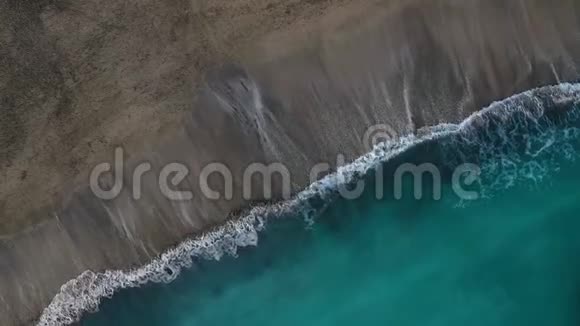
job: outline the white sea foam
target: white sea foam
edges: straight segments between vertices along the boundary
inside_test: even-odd
[[[419,136],[410,135],[391,142],[379,144],[370,152],[347,165],[338,168],[336,172],[310,185],[291,200],[273,205],[255,207],[241,218],[229,221],[225,225],[186,241],[169,250],[143,267],[126,271],[107,271],[100,273],[87,271],[63,285],[48,307],[43,312],[38,322],[39,326],[67,325],[79,321],[84,313],[97,311],[102,299],[110,297],[120,289],[138,287],[150,282],[172,282],[180,273],[181,269],[190,267],[193,263],[193,257],[218,260],[225,255],[236,255],[238,248],[257,245],[259,232],[264,230],[268,219],[291,215],[302,214],[307,221],[311,221],[316,210],[309,205],[309,200],[313,198],[327,200],[335,194],[338,186],[352,182],[362,175],[413,147],[424,142],[453,135],[465,134],[464,138],[477,131],[482,120],[488,119],[509,120],[514,112],[522,112],[536,120],[543,115],[545,109],[538,95],[550,96],[556,103],[578,103],[580,99],[580,84],[562,84],[557,86],[540,88],[523,93],[495,103],[471,116],[459,124],[443,124],[429,128]],[[495,163],[487,167],[491,169],[502,167],[503,185],[510,184],[514,175],[520,174],[525,177],[536,178],[543,173],[544,162],[531,162],[521,171],[509,172],[509,166],[516,164],[513,157],[507,157],[505,162]],[[569,136],[580,136],[580,130],[567,129],[562,132]],[[554,146],[545,144],[538,151],[544,151]],[[577,109],[570,113],[578,115]],[[564,148],[564,153],[572,150]],[[571,151],[569,155],[576,156]]]

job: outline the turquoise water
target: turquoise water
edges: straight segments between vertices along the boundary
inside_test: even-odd
[[[539,117],[517,112],[506,118],[493,117],[476,123],[460,134],[417,146],[382,166],[384,175],[380,180],[373,171],[365,177],[366,191],[360,198],[352,200],[334,198],[311,227],[298,217],[271,221],[260,237],[259,246],[240,249],[237,258],[225,257],[220,261],[196,260],[194,266],[169,284],[152,284],[139,288],[123,290],[103,302],[98,313],[87,315],[81,323],[88,326],[115,325],[350,325],[576,325],[580,324],[580,208],[580,176],[578,115],[558,111]],[[413,197],[412,179],[404,178],[402,200],[395,200],[391,189],[393,172],[400,163],[419,163],[430,162],[437,166],[443,175],[442,198],[438,201],[431,194],[433,183],[426,177],[424,196],[418,200]],[[480,181],[467,187],[481,195],[477,201],[461,200],[452,189],[451,173],[460,163],[477,163],[482,172]],[[376,199],[376,181],[382,180],[386,188],[384,198]],[[540,105],[524,101],[523,106]],[[578,111],[571,103],[566,109]],[[541,105],[554,105],[549,101]]]

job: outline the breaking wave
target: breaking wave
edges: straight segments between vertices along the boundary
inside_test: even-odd
[[[458,124],[443,124],[421,130],[415,135],[410,135],[375,146],[373,150],[349,164],[338,168],[335,172],[310,185],[291,200],[271,205],[254,207],[239,218],[231,220],[222,226],[183,242],[141,268],[125,271],[116,270],[99,273],[87,271],[63,285],[48,307],[43,312],[38,322],[40,326],[66,325],[79,321],[85,312],[97,312],[102,299],[112,297],[118,290],[142,286],[150,282],[170,282],[177,278],[183,268],[191,267],[196,259],[220,259],[225,255],[236,256],[238,248],[257,245],[260,232],[264,230],[268,220],[300,215],[309,223],[313,223],[316,215],[321,209],[312,203],[317,202],[327,205],[336,194],[339,187],[355,181],[379,166],[422,144],[435,143],[443,150],[443,161],[451,165],[463,162],[479,162],[482,169],[482,183],[486,188],[484,194],[491,194],[494,189],[509,187],[522,180],[537,181],[558,168],[555,157],[563,156],[572,160],[579,156],[569,141],[580,139],[580,129],[566,126],[580,119],[580,84],[561,84],[531,90],[494,103]]]

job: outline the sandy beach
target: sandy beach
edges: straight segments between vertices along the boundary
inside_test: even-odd
[[[360,136],[372,125],[388,122],[400,135],[443,122],[455,123],[490,103],[526,89],[578,79],[580,61],[579,22],[580,5],[573,1],[453,1],[353,1],[349,0],[123,1],[0,1],[0,253],[0,325],[31,325],[63,284],[86,270],[124,269],[142,264],[185,238],[222,222],[233,212],[247,207],[249,202],[236,194],[233,200],[214,201],[198,196],[181,208],[165,201],[154,189],[154,180],[146,180],[146,203],[129,201],[126,194],[110,202],[99,201],[87,190],[88,176],[95,164],[111,161],[116,146],[123,146],[130,162],[152,161],[155,168],[172,161],[187,162],[192,169],[189,182],[196,184],[203,165],[218,160],[237,171],[251,162],[281,161],[297,176],[293,191],[306,187],[308,167],[317,162],[332,162],[339,152],[351,160],[366,152]],[[255,97],[227,87],[240,80],[254,86],[266,110],[231,115],[216,98],[219,94],[232,106],[246,107]],[[266,121],[257,127],[249,123],[259,117]],[[234,174],[237,188],[242,175]]]

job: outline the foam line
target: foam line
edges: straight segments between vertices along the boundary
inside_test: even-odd
[[[98,273],[87,271],[63,285],[58,293],[44,310],[38,322],[39,326],[67,325],[79,321],[84,313],[97,311],[102,299],[112,297],[118,290],[142,286],[149,282],[170,282],[180,275],[181,269],[190,267],[193,263],[193,257],[218,260],[225,255],[236,255],[238,248],[257,245],[259,232],[264,230],[269,219],[301,214],[310,222],[317,211],[308,204],[310,199],[319,198],[326,202],[336,193],[338,186],[352,182],[379,165],[424,142],[438,139],[452,135],[465,134],[466,137],[483,126],[482,121],[508,121],[516,111],[536,120],[543,116],[547,109],[542,101],[548,98],[555,106],[580,102],[580,84],[561,84],[559,85],[534,89],[511,97],[500,102],[496,102],[469,117],[459,124],[443,124],[429,128],[420,132],[420,136],[410,135],[397,140],[377,145],[373,150],[347,165],[338,168],[336,172],[325,177],[310,185],[290,200],[268,206],[255,207],[242,217],[232,220],[221,226],[182,243],[164,253],[146,265],[136,269],[124,271],[115,270]]]

